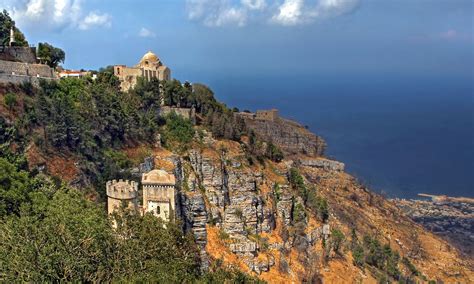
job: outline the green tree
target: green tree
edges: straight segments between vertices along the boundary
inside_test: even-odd
[[[3,10],[3,12],[0,12],[0,44],[5,46],[9,44],[10,40],[10,31],[12,27],[14,29],[15,43],[16,46],[28,46],[28,42],[26,41],[25,37],[21,31],[15,26],[15,22],[12,19],[9,14],[6,10]]]
[[[38,46],[37,55],[40,59],[40,60],[44,62],[51,67],[54,68],[58,66],[58,64],[64,62],[65,58],[65,52],[61,49],[53,46],[48,43],[39,43]]]
[[[11,214],[19,214],[20,210],[21,204],[29,200],[28,193],[30,190],[30,182],[29,178],[28,173],[24,171],[20,171],[12,164],[4,158],[0,158],[0,217]]]

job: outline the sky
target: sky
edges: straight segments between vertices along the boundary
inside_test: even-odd
[[[179,0],[159,1],[129,0],[0,0],[1,7],[8,10],[31,44],[48,42],[65,50],[66,56],[64,67],[74,69],[97,69],[104,66],[118,64],[135,65],[147,50],[153,50],[173,72],[175,78],[192,81],[205,80],[214,74],[228,74],[232,77],[270,75],[301,75],[340,74],[345,77],[354,74],[404,74],[460,77],[473,80],[473,0],[278,0]]]

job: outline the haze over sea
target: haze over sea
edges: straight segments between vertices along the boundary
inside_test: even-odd
[[[213,88],[218,98],[232,107],[236,106],[241,110],[248,109],[252,111],[259,109],[278,108],[282,116],[294,119],[309,127],[311,131],[323,137],[328,143],[326,154],[330,157],[344,162],[349,173],[353,174],[376,191],[383,191],[390,197],[415,198],[418,193],[445,194],[452,196],[474,197],[474,184],[472,176],[474,169],[474,117],[473,86],[471,81],[464,78],[391,76],[385,74],[369,75],[339,74],[335,76],[319,74],[292,77],[278,76],[230,77],[223,74],[210,74],[200,77],[201,81],[206,82]]]

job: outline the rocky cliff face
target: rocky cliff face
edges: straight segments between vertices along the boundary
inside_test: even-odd
[[[343,172],[343,163],[320,158],[305,157],[297,161],[268,162],[264,164],[250,165],[243,147],[237,142],[223,141],[212,141],[208,144],[197,146],[180,156],[158,154],[154,162],[159,168],[171,163],[179,185],[180,213],[186,230],[193,233],[201,250],[202,270],[208,269],[211,260],[220,259],[226,264],[256,275],[271,282],[294,282],[309,281],[314,275],[329,282],[340,282],[375,281],[377,274],[372,274],[371,270],[362,269],[354,265],[347,246],[343,258],[328,252],[324,245],[331,242],[331,230],[338,227],[349,238],[353,228],[361,235],[374,235],[398,251],[401,255],[410,259],[427,279],[468,282],[474,280],[468,264],[445,242],[416,225],[391,203],[357,183],[355,179]],[[297,166],[303,174],[305,182],[329,202],[330,214],[328,223],[322,223],[319,218],[308,210],[301,216],[305,203],[289,184],[288,176],[290,168]]]
[[[273,143],[278,146],[284,151],[289,154],[304,154],[310,156],[321,156],[324,152],[326,145],[325,141],[320,137],[312,133],[300,124],[283,118],[279,118],[274,121],[254,119],[244,119],[247,127],[254,130],[257,135],[265,140]]]

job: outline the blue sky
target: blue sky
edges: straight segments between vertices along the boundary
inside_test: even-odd
[[[0,0],[2,7],[7,8],[16,20],[18,25],[33,45],[42,40],[65,49],[66,53],[65,68],[97,69],[102,66],[117,64],[134,65],[146,51],[153,50],[171,68],[178,79],[195,81],[204,78],[203,74],[259,75],[266,74],[279,75],[283,74],[306,75],[326,73],[333,74],[401,74],[451,76],[473,79],[473,1],[469,0],[295,0],[189,0],[183,1],[88,0]]]

